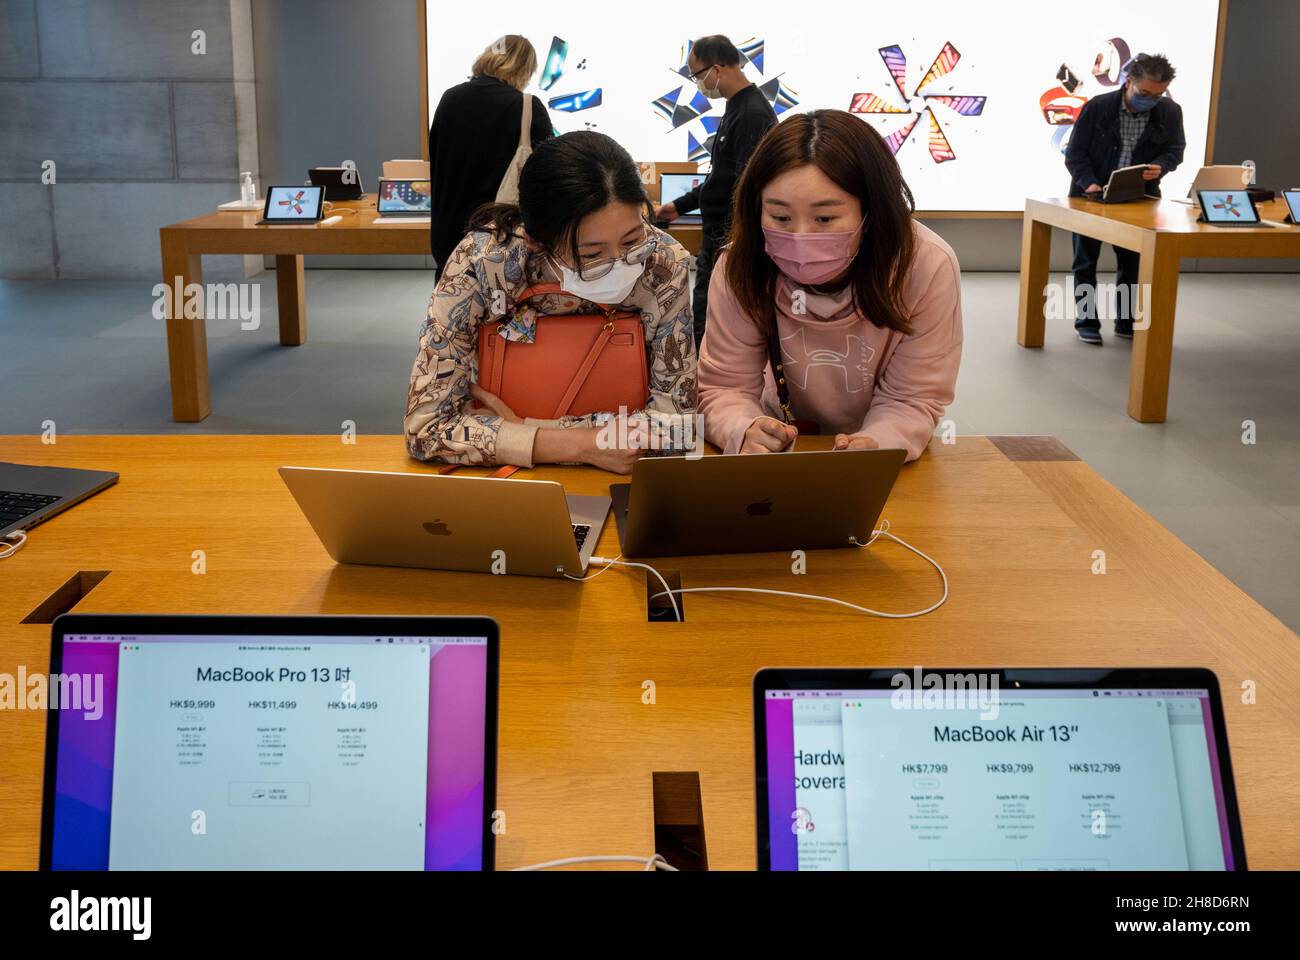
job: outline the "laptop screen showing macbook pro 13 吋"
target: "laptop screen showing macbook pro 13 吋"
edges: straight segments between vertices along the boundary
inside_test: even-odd
[[[758,868],[776,870],[1223,870],[1246,869],[1218,681],[1207,669],[1114,669],[939,670],[908,667],[900,670],[765,669],[754,680]]]
[[[485,618],[395,617],[223,617],[70,615],[56,619],[52,632],[51,675],[82,680],[79,697],[49,712],[41,852],[43,870],[251,869],[358,870],[479,870],[493,867],[491,812],[495,807],[498,636],[495,622]]]

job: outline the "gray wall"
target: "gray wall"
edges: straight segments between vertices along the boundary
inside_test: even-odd
[[[384,0],[362,3],[351,0],[253,0],[253,29],[262,184],[303,182],[312,166],[337,166],[348,160],[355,162],[363,186],[372,192],[385,159],[420,159],[422,149],[420,91],[423,42],[419,28],[422,0]],[[431,257],[308,257],[306,265],[339,267],[432,266]]]
[[[157,277],[160,273],[158,227],[213,209],[217,203],[238,197],[236,81],[251,85],[252,74],[237,77],[232,42],[232,0],[0,0],[0,209],[5,210],[5,229],[0,234],[0,278],[104,278]],[[243,275],[240,259],[212,258],[205,264],[208,276]],[[206,54],[192,53],[192,32],[206,31]],[[55,161],[55,184],[41,183],[43,162]]]
[[[1257,163],[1259,185],[1274,188],[1300,186],[1300,127],[1295,112],[1300,103],[1300,82],[1296,70],[1296,45],[1300,38],[1300,4],[1292,0],[1230,0],[1213,162],[1234,164],[1250,158]]]

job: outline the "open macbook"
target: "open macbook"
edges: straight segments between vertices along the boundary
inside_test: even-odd
[[[698,173],[662,173],[659,178],[659,195],[661,204],[670,202],[678,198],[703,184],[706,175]],[[686,213],[678,216],[672,223],[678,225],[691,225],[701,223],[701,216],[697,213]]]
[[[1195,202],[1196,194],[1201,190],[1234,190],[1245,189],[1250,185],[1251,173],[1249,168],[1239,165],[1207,165],[1200,168],[1188,190],[1187,198],[1191,202]]]
[[[493,867],[499,645],[497,625],[488,618],[396,617],[125,616],[64,615],[53,622],[49,669],[62,699],[48,713],[40,860],[43,870],[477,870]]]
[[[329,554],[339,562],[551,577],[583,576],[610,510],[609,496],[567,496],[557,482],[417,473],[378,472],[285,466],[278,471]]]
[[[1001,870],[1006,871],[1243,870],[1246,863],[1218,682],[1213,672],[1201,669],[944,669],[911,667],[896,669],[763,669],[753,682],[758,865],[761,870]]]
[[[635,462],[631,483],[610,486],[623,556],[632,557],[680,556],[844,547],[867,543],[907,455],[900,449],[777,453],[768,455],[724,455],[699,457],[644,457]]]
[[[322,219],[325,205],[324,197],[325,187],[317,185],[302,186],[271,186],[267,188],[263,217],[257,223],[263,225],[314,225]]]
[[[29,529],[117,482],[119,475],[115,472],[84,470],[0,462],[0,536]]]

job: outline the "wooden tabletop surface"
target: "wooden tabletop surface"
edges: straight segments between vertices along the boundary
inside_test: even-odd
[[[275,471],[281,464],[421,472],[434,468],[408,459],[399,436],[361,436],[350,446],[335,436],[62,436],[54,446],[29,437],[0,437],[0,460],[118,470],[120,483],[33,530],[28,546],[0,566],[0,673],[48,668],[49,625],[20,622],[79,571],[110,571],[75,608],[78,612],[485,614],[501,624],[502,653],[498,806],[508,818],[497,848],[501,867],[582,854],[648,854],[652,849],[651,774],[656,771],[699,771],[710,867],[753,868],[755,860],[751,678],[763,666],[1205,666],[1217,672],[1223,692],[1249,862],[1255,867],[1296,867],[1300,856],[1300,668],[1295,634],[1051,438],[958,438],[905,467],[885,511],[895,533],[938,559],[950,576],[952,597],[944,608],[918,620],[886,621],[807,601],[738,595],[688,595],[683,624],[647,622],[644,574],[615,568],[588,583],[337,565],[327,556]],[[658,564],[681,572],[684,586],[747,585],[825,594],[888,610],[916,609],[934,601],[940,588],[935,571],[900,547],[883,541],[864,551],[811,552],[806,575],[795,576],[786,554],[684,558]],[[34,868],[37,862],[45,716],[37,711],[0,712],[0,868]],[[547,467],[518,476],[562,481],[569,493],[602,493],[614,477],[586,467]],[[612,519],[599,542],[599,553],[618,552]],[[194,550],[206,552],[206,574],[192,573]],[[645,679],[656,682],[655,704],[641,700]],[[1242,682],[1254,684],[1255,703],[1242,703]],[[1097,550],[1105,551],[1105,575],[1093,574]]]
[[[1260,218],[1280,225],[1273,226],[1227,227],[1198,222],[1199,204],[1163,199],[1110,204],[1079,197],[1027,199],[1025,218],[1045,221],[1055,226],[1140,250],[1140,232],[1156,232],[1164,239],[1177,241],[1180,250],[1187,256],[1258,257],[1300,257],[1300,227],[1284,222],[1287,212],[1286,201],[1279,199],[1256,204]]]

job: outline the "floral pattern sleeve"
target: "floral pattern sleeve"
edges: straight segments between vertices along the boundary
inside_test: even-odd
[[[407,449],[412,457],[422,460],[436,459],[459,464],[495,463],[502,428],[524,429],[495,415],[473,412],[470,406],[470,385],[476,373],[477,330],[480,324],[489,317],[489,293],[475,264],[480,258],[498,256],[502,262],[513,251],[494,243],[487,233],[471,233],[454,249],[429,302],[410,379],[404,422]],[[514,251],[514,267],[522,277],[522,249]],[[531,434],[527,442],[531,452]]]
[[[566,293],[535,297],[524,312],[513,299],[527,286],[556,280],[544,257],[531,254],[522,238],[498,242],[488,232],[474,232],[455,248],[429,303],[410,380],[404,423],[407,451],[416,459],[466,464],[512,464],[532,467],[532,447],[537,428],[599,426],[617,411],[545,421],[514,422],[470,407],[470,386],[477,375],[477,339],[479,324],[510,315],[529,321],[507,335],[509,339],[532,340],[533,325],[551,314],[599,312],[598,306]],[[688,255],[668,234],[658,231],[660,244],[633,290],[619,307],[639,311],[644,324],[647,352],[649,395],[640,414],[650,416],[694,413],[696,402],[696,359],[689,300]]]

